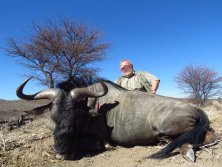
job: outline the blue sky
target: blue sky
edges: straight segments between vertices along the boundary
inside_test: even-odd
[[[110,43],[111,47],[107,52],[107,59],[102,62],[97,64],[101,69],[100,75],[110,80],[115,81],[121,74],[119,70],[119,62],[124,59],[129,59],[134,65],[135,70],[143,71],[147,71],[159,77],[161,81],[158,93],[165,96],[182,97],[184,96],[176,86],[174,79],[177,73],[188,64],[203,65],[218,71],[221,76],[222,70],[222,0],[120,0],[18,0],[1,0],[0,11],[0,18],[1,22],[0,31],[0,48],[6,47],[6,39],[10,37],[20,38],[30,31],[33,23],[44,24],[47,19],[61,19],[65,17],[73,21],[88,23],[89,28],[101,30],[104,34],[104,40]],[[26,69],[16,63],[16,59],[6,56],[5,52],[1,48],[0,53],[0,76],[1,80],[0,91],[0,99],[14,100],[17,99],[15,92],[16,88],[25,78],[24,76]],[[34,81],[27,85],[25,92],[30,93],[43,89]]]

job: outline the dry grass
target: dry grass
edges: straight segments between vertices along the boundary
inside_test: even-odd
[[[63,161],[55,160],[55,157],[53,147],[53,134],[54,125],[48,115],[44,116],[45,117],[40,117],[31,122],[26,125],[14,130],[10,131],[6,127],[2,126],[0,130],[0,167],[32,167],[44,166],[48,167],[55,166],[76,166],[80,167],[91,166],[118,166],[120,167],[125,166],[129,167],[134,166],[142,167],[143,166],[169,166],[173,167],[180,166],[207,166],[209,165],[217,167],[221,166],[222,158],[222,146],[221,142],[211,147],[203,147],[197,153],[198,160],[195,164],[186,162],[180,155],[176,155],[170,158],[159,161],[157,160],[147,160],[141,159],[144,157],[159,150],[161,146],[154,146],[127,148],[118,147],[105,152],[94,157],[87,157],[82,159],[78,161]],[[218,101],[213,101],[210,105],[205,107],[204,109],[207,113],[211,122],[212,127],[221,137],[222,131],[222,103]]]
[[[212,101],[210,105],[206,106],[204,109],[206,112],[210,120],[211,125],[213,129],[216,129],[214,130],[221,134],[222,132],[222,124],[221,126],[222,118],[222,103],[221,101],[217,101],[216,100]]]
[[[52,149],[52,136],[54,125],[51,120],[47,117],[43,117],[35,120],[20,128],[12,130],[13,131],[8,131],[7,127],[2,126],[0,133],[0,163],[3,166],[44,166],[43,164],[39,165],[39,162],[43,161],[42,164],[44,161],[44,157],[50,155],[50,154],[46,152],[54,151]],[[38,164],[34,163],[38,162]],[[38,160],[41,159],[41,161]]]

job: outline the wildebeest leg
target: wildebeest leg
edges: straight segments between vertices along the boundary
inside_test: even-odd
[[[220,138],[218,134],[215,134],[215,133],[208,130],[206,133],[204,140],[202,144],[203,146],[206,145],[212,145],[216,144],[219,138]]]
[[[201,146],[199,145],[193,145],[186,143],[187,144],[183,144],[180,148],[180,152],[181,154],[186,160],[194,162],[196,158],[195,155],[193,148]],[[214,133],[210,131],[206,131],[206,133],[203,143],[201,145],[203,146],[212,145],[216,144],[218,139],[219,139],[219,135],[217,135]]]

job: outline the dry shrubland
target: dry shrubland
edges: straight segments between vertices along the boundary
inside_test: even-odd
[[[1,126],[0,133],[0,167],[13,166],[19,167],[40,166],[45,166],[49,167],[54,166],[76,166],[80,167],[91,166],[129,167],[162,166],[169,166],[173,167],[178,166],[208,166],[208,165],[217,167],[221,166],[222,158],[222,145],[220,140],[218,144],[208,148],[203,148],[197,151],[197,159],[196,163],[189,162],[182,158],[179,154],[162,160],[157,160],[145,159],[143,158],[157,151],[164,146],[159,145],[155,146],[150,146],[144,147],[138,146],[131,148],[118,147],[114,148],[108,147],[108,150],[103,153],[90,157],[85,157],[80,160],[72,161],[66,161],[56,160],[53,148],[53,133],[54,123],[52,122],[49,113],[38,117],[33,121],[19,128],[10,131],[6,126]],[[221,137],[222,131],[222,101],[213,101],[204,108],[207,113],[211,122],[211,126],[217,134],[218,133]]]

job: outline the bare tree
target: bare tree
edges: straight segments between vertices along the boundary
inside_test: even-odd
[[[31,35],[27,35],[19,41],[12,38],[8,40],[8,46],[6,49],[7,54],[10,56],[17,57],[19,62],[30,70],[30,75],[32,75],[42,83],[42,84],[52,88],[61,80],[70,80],[76,77],[79,78],[83,77],[86,78],[96,77],[99,70],[99,68],[94,67],[96,62],[101,61],[105,58],[105,51],[110,46],[102,41],[102,33],[97,31],[90,31],[87,25],[79,23],[73,23],[67,19],[63,19],[60,23],[49,21],[48,20],[46,25],[42,26],[33,23],[33,31]]]
[[[184,93],[188,94],[192,101],[198,103],[198,104],[203,106],[207,100],[220,94],[222,86],[221,88],[220,82],[222,81],[222,77],[215,71],[211,69],[204,66],[197,66],[189,65],[182,69],[180,73],[178,73],[175,80],[179,88],[183,90]]]

